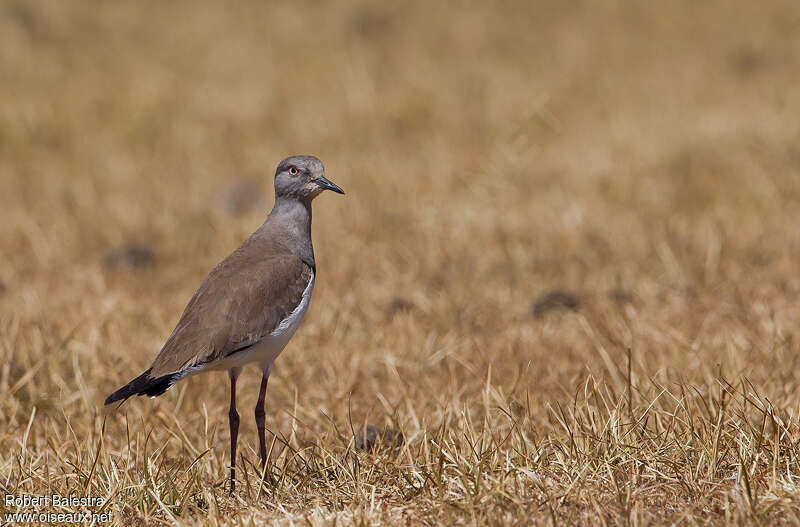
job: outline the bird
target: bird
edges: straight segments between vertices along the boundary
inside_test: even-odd
[[[273,208],[262,225],[209,273],[186,306],[175,327],[148,369],[106,398],[104,405],[126,400],[133,395],[155,397],[161,395],[184,378],[207,371],[227,370],[230,381],[229,427],[230,431],[230,494],[234,495],[239,419],[236,404],[236,381],[245,365],[253,363],[260,368],[262,375],[259,395],[254,414],[257,427],[262,471],[266,467],[265,402],[267,383],[275,361],[300,325],[308,308],[315,282],[316,266],[311,238],[312,200],[326,189],[344,195],[341,188],[326,178],[323,164],[316,156],[289,156],[278,164],[274,178],[275,199]]]

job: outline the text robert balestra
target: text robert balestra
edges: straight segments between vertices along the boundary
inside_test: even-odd
[[[4,499],[4,506],[9,507],[101,507],[106,503],[105,498],[98,496],[80,496],[72,494],[64,496],[59,494],[41,495],[32,495],[24,494],[17,496],[10,494],[5,494]]]

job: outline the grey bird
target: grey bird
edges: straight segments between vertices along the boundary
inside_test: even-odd
[[[344,195],[343,190],[325,177],[323,163],[315,156],[293,156],[281,161],[274,175],[275,203],[265,222],[239,247],[211,271],[190,300],[173,331],[148,369],[105,399],[106,405],[137,395],[159,396],[185,377],[209,370],[227,370],[230,378],[230,405],[229,414],[231,461],[230,472],[230,494],[235,492],[235,472],[239,417],[236,407],[236,381],[244,365],[255,362],[262,372],[259,398],[254,412],[258,431],[262,470],[266,464],[265,417],[265,397],[268,379],[275,361],[301,323],[308,308],[314,284],[316,269],[311,237],[312,200],[326,189]]]

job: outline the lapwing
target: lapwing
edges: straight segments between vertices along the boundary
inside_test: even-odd
[[[326,189],[344,195],[343,190],[325,177],[323,163],[315,156],[293,156],[280,161],[274,177],[275,203],[264,223],[238,248],[211,271],[190,300],[174,329],[149,368],[105,400],[106,405],[137,395],[159,396],[185,377],[212,370],[227,370],[230,381],[230,493],[234,494],[239,417],[236,407],[236,381],[244,365],[254,363],[261,369],[262,377],[257,405],[254,413],[258,431],[262,471],[266,464],[265,417],[265,397],[267,384],[274,362],[300,325],[308,308],[314,285],[316,269],[311,237],[312,200]]]

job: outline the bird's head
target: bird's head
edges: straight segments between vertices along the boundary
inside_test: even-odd
[[[313,156],[292,156],[281,161],[277,168],[275,176],[275,190],[276,198],[286,198],[309,202],[326,189],[340,194],[344,194],[343,190],[325,177],[323,164],[319,159]]]

